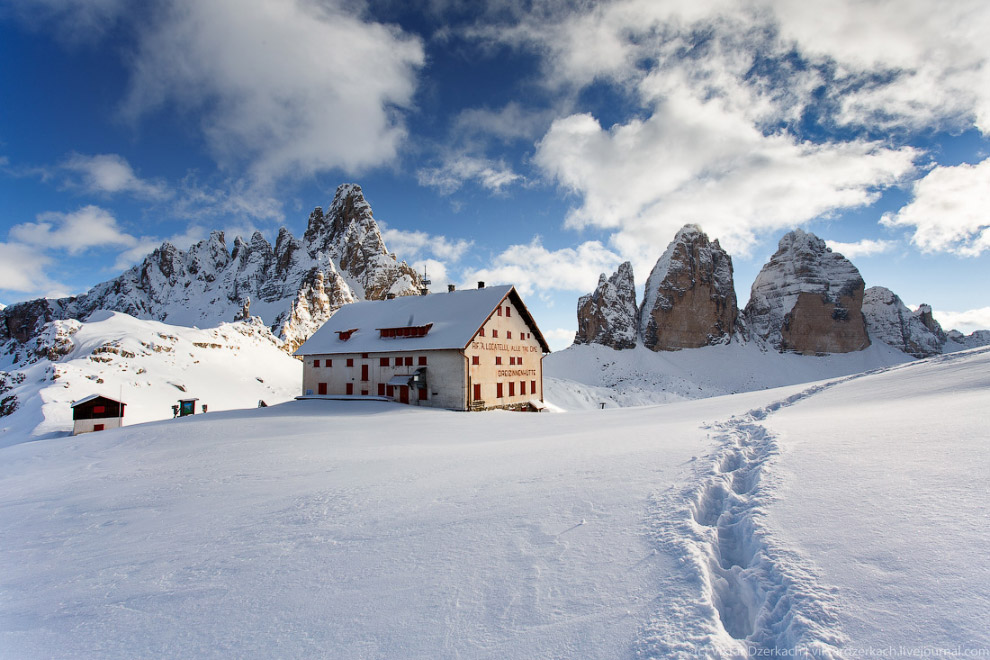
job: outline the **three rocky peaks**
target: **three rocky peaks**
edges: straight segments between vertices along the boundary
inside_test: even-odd
[[[246,242],[237,236],[230,251],[221,231],[183,251],[167,242],[120,276],[98,285],[82,296],[57,299],[40,299],[12,305],[0,311],[0,346],[6,353],[22,352],[53,320],[84,319],[101,308],[180,325],[214,326],[221,322],[260,316],[289,351],[298,346],[342,305],[358,300],[376,300],[418,293],[420,279],[414,270],[387,250],[377,224],[359,185],[341,184],[325,214],[321,207],[314,208],[301,241],[283,227],[278,233],[274,248],[258,231]]]
[[[919,358],[941,353],[948,338],[965,345],[970,338],[948,336],[933,318],[927,305],[912,313],[895,294],[882,287],[867,288],[858,270],[849,260],[828,248],[823,240],[799,229],[786,234],[753,283],[749,302],[741,312],[737,307],[731,257],[696,225],[687,225],[680,230],[655,265],[646,283],[643,302],[637,306],[633,271],[629,262],[623,263],[611,278],[602,273],[597,289],[578,301],[578,328],[574,344],[600,344],[617,349],[631,349],[639,343],[654,351],[676,350],[737,341],[755,341],[779,351],[815,355],[859,351],[870,346],[872,337]]]

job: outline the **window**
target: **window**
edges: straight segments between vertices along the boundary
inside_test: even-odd
[[[496,394],[497,398],[503,398],[503,384],[501,383],[497,383],[496,386],[497,391]]]
[[[427,356],[420,356],[418,359],[418,365],[421,366],[426,366],[427,364]]]
[[[502,315],[502,310],[501,305],[497,310],[497,316],[501,317]]]
[[[369,365],[363,363],[362,367],[361,380],[364,381],[369,381]]]
[[[485,333],[485,328],[483,327],[479,329],[478,336],[482,337],[486,336]]]
[[[505,312],[506,317],[510,317],[511,315],[511,307],[507,306],[506,305]]]
[[[520,384],[520,394],[522,395],[526,395],[526,385],[525,381],[520,381],[519,386]]]
[[[498,338],[498,331],[497,329],[493,329],[492,332],[492,337],[494,338]]]
[[[405,366],[413,366],[413,360],[412,356],[407,356],[409,357],[405,357]]]
[[[92,409],[93,414],[105,413],[105,406],[100,405],[102,406],[94,406]]]
[[[327,383],[318,383],[318,394],[321,395],[325,395],[329,392],[327,392],[328,387]]]
[[[427,396],[428,392],[426,388],[423,388],[418,390],[418,400],[423,401],[427,400]]]
[[[317,368],[320,367],[320,360],[314,360],[313,365],[313,367]]]
[[[354,388],[353,383],[347,383],[346,386],[346,390],[345,390],[347,395],[353,395],[354,391]]]
[[[382,357],[384,358],[380,358],[380,367],[386,367],[390,366],[390,359],[387,357]]]
[[[474,366],[480,365],[480,356],[476,355],[472,356],[472,365],[476,365]]]
[[[394,395],[394,387],[390,385],[386,385],[386,396],[391,397],[395,396]]]
[[[380,338],[408,338],[425,337],[432,327],[432,323],[422,326],[412,326],[389,328],[379,328]]]
[[[537,394],[536,381],[534,380],[530,382],[530,390],[533,395]]]
[[[327,368],[331,368],[332,366],[332,359],[328,359],[325,361],[325,365]]]
[[[473,384],[473,399],[477,401],[481,400],[481,384]]]
[[[104,424],[94,424],[94,431],[102,431],[106,428]]]
[[[511,397],[515,396],[515,382],[510,382],[509,381],[508,386],[509,397]]]
[[[394,366],[399,367],[403,366],[403,361],[402,357],[396,357],[394,362]]]
[[[500,356],[496,356],[495,359],[495,364],[497,365],[501,365],[502,363],[502,357]]]
[[[512,333],[511,331],[507,331],[506,334],[506,338],[508,339],[512,339]]]
[[[366,359],[369,357],[368,353],[362,353],[361,357],[363,358],[361,359]]]
[[[516,364],[518,365],[522,365],[523,363],[523,358],[524,357],[520,356],[516,358]]]
[[[346,366],[348,367],[352,367],[354,366],[354,362],[353,358],[347,358],[346,362]]]
[[[369,394],[369,390],[365,389],[361,390],[361,395],[364,396],[368,396]]]
[[[379,383],[377,387],[377,390],[378,396],[385,396],[386,394],[386,385],[383,383]]]

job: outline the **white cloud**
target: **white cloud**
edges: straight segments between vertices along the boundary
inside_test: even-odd
[[[961,312],[942,311],[933,309],[933,315],[942,327],[947,331],[953,329],[968,334],[976,330],[985,329],[990,329],[990,307],[985,307]]]
[[[539,237],[535,237],[528,245],[512,245],[491,260],[496,266],[465,274],[462,279],[466,286],[474,286],[478,280],[489,284],[513,284],[523,296],[534,294],[540,295],[551,290],[564,290],[585,293],[595,290],[600,272],[613,272],[621,259],[597,241],[584,242],[575,248],[565,248],[553,251],[545,249]]]
[[[93,205],[89,205],[70,213],[50,212],[39,214],[35,223],[23,223],[10,228],[9,237],[15,241],[42,248],[64,250],[73,256],[95,247],[133,247],[138,241],[135,237],[123,231],[118,225],[115,217],[107,210]]]
[[[557,328],[541,332],[553,350],[561,350],[568,347],[572,344],[576,334],[576,328]]]
[[[351,174],[392,161],[407,133],[398,109],[410,106],[425,52],[420,41],[390,26],[363,21],[348,12],[344,0],[317,3],[304,0],[218,0],[210,2],[174,0],[154,26],[142,33],[123,114],[135,120],[169,104],[196,113],[213,154],[225,166],[249,163],[253,178],[263,182],[290,175],[307,175],[339,167]]]
[[[60,286],[48,279],[45,270],[51,264],[52,259],[30,246],[13,243],[0,243],[0,290],[22,293],[35,294]]]
[[[468,108],[459,113],[453,123],[453,133],[463,138],[469,139],[476,136],[482,138],[493,137],[504,142],[535,139],[545,127],[550,118],[546,111],[538,111],[525,108],[513,100],[498,110],[487,108]]]
[[[889,227],[905,227],[914,229],[911,241],[925,252],[949,252],[965,256],[978,256],[990,247],[990,158],[975,165],[964,164],[951,167],[937,166],[913,185],[913,200],[895,213],[886,213],[881,219],[882,224]]]
[[[445,261],[456,262],[473,246],[473,241],[462,239],[451,239],[441,235],[432,235],[422,231],[407,231],[389,228],[379,223],[382,228],[382,236],[390,251],[396,253],[399,258],[409,262],[427,254]]]
[[[161,199],[170,195],[164,182],[144,180],[138,177],[126,159],[116,154],[99,154],[90,156],[74,153],[61,164],[62,168],[79,174],[81,178],[77,184],[90,192],[111,194],[125,192],[131,193],[137,196],[152,199]]]
[[[838,253],[851,260],[861,257],[866,257],[889,252],[897,245],[896,241],[865,239],[852,243],[842,242],[827,240],[826,243],[829,248]]]
[[[417,179],[420,185],[436,188],[445,195],[455,192],[467,181],[474,181],[489,191],[498,193],[511,184],[524,182],[525,178],[516,173],[503,161],[464,154],[446,156],[440,167],[417,169]]]
[[[913,171],[914,149],[888,149],[879,144],[861,141],[819,144],[802,142],[784,133],[765,134],[747,118],[724,107],[718,99],[702,101],[684,89],[676,96],[668,96],[647,120],[636,120],[604,130],[591,115],[575,115],[556,121],[536,149],[535,162],[552,178],[581,197],[581,203],[570,211],[565,224],[578,229],[590,226],[613,230],[613,244],[625,255],[635,255],[647,246],[660,251],[682,225],[696,222],[733,253],[748,254],[759,232],[793,226],[836,211],[866,205],[878,198],[877,189],[894,184]]]

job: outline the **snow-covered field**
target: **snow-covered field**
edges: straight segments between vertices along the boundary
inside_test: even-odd
[[[762,349],[757,342],[733,343],[676,351],[654,352],[640,345],[633,349],[617,351],[598,344],[575,345],[547,356],[544,361],[546,399],[559,407],[568,410],[608,407],[639,406],[768,389],[853,374],[912,361],[909,355],[876,341],[866,351],[811,357]]]
[[[126,402],[124,424],[129,425],[172,417],[171,407],[180,398],[199,398],[197,413],[205,403],[209,411],[256,407],[262,399],[267,404],[286,402],[301,392],[302,364],[285,353],[268,330],[259,323],[232,323],[209,329],[189,328],[135,318],[122,313],[98,311],[87,322],[61,321],[50,325],[48,334],[40,341],[46,346],[63,346],[70,351],[53,362],[43,359],[29,365],[0,363],[0,368],[19,376],[11,392],[18,400],[18,409],[11,415],[0,418],[0,446],[20,442],[29,437],[53,437],[73,430],[71,403],[92,394],[100,394]]]
[[[990,403],[990,349],[977,349],[830,381],[654,406],[538,415],[444,412],[377,402],[307,401],[158,422],[74,438],[48,437],[0,448],[0,658],[180,658],[685,658],[807,653],[838,658],[899,648],[930,652],[941,647],[990,655],[990,575],[982,558],[990,542],[987,450]]]

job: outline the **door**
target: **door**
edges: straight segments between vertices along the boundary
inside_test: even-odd
[[[409,386],[399,386],[399,397],[400,403],[409,404]]]
[[[319,383],[318,386],[318,394],[321,395],[326,395],[328,390],[328,386],[327,383]]]

